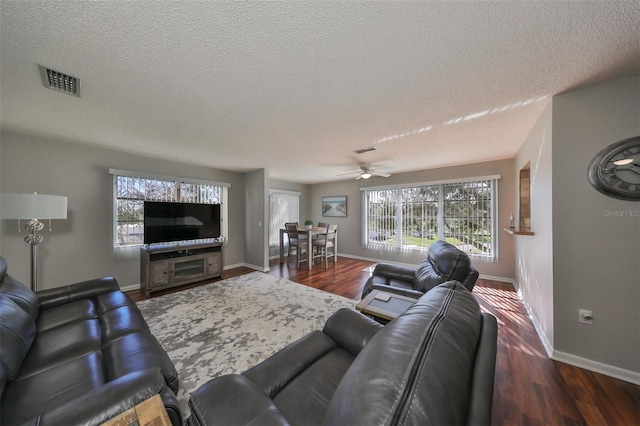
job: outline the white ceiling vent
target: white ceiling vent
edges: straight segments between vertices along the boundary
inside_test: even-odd
[[[81,81],[79,78],[50,69],[39,64],[40,71],[44,86],[51,89],[74,96],[80,97],[80,91]]]
[[[368,147],[355,150],[353,152],[359,155],[362,154],[373,151],[376,151],[377,149],[376,147],[372,146],[370,147]]]

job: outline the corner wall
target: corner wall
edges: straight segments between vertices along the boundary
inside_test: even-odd
[[[124,256],[115,254],[112,245],[112,179],[108,172],[109,168],[113,168],[173,176],[179,176],[230,183],[229,196],[229,240],[223,249],[223,265],[243,264],[244,259],[245,223],[245,192],[242,174],[159,159],[47,138],[2,131],[0,150],[1,159],[0,192],[36,192],[44,194],[64,195],[68,197],[68,220],[53,220],[53,232],[43,231],[44,241],[38,247],[39,289],[51,288],[104,275],[115,276],[122,288],[140,283],[139,254],[132,252]],[[16,220],[2,220],[2,240],[0,253],[7,261],[10,274],[23,283],[29,283],[29,246],[23,241],[24,231],[18,233]]]
[[[528,162],[530,166],[531,214],[531,229],[534,233],[534,236],[514,235],[516,287],[548,354],[552,355],[554,339],[554,327],[553,292],[554,288],[553,269],[553,241],[552,198],[553,191],[552,172],[552,104],[549,103],[527,137],[516,157],[514,175],[519,177],[519,172]],[[513,209],[518,221],[520,216],[518,209],[519,189],[516,183],[514,190],[514,200]]]
[[[592,157],[605,147],[619,140],[640,135],[640,76],[632,76],[558,95],[553,98],[553,222],[554,284],[553,299],[554,321],[554,358],[604,372],[640,382],[640,203],[610,198],[595,190],[587,181],[587,168]],[[586,325],[578,322],[579,308],[593,310],[593,325]]]

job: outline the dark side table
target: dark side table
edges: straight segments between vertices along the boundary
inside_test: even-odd
[[[417,299],[385,292],[374,290],[357,304],[356,309],[369,316],[379,322],[384,324],[394,319],[403,313],[417,301]]]

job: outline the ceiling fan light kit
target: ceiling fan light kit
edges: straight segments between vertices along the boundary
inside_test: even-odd
[[[369,179],[374,176],[384,177],[386,178],[392,176],[388,173],[380,172],[378,168],[373,168],[371,164],[360,164],[360,170],[356,171],[339,174],[336,176],[341,176],[354,174],[358,174],[355,180],[365,179],[365,180]]]

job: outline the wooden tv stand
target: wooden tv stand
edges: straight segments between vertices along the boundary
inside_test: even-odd
[[[152,292],[158,291],[186,284],[222,276],[222,242],[197,243],[181,242],[183,243],[156,244],[141,247],[141,292],[148,298]]]

